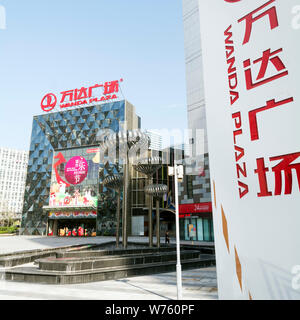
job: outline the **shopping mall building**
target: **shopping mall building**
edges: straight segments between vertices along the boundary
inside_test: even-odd
[[[95,105],[62,111],[42,114],[33,118],[31,139],[21,229],[21,234],[43,235],[48,234],[59,235],[59,230],[66,228],[70,230],[81,225],[91,234],[100,233],[103,222],[103,210],[113,211],[114,202],[104,203],[97,200],[110,197],[99,194],[99,144],[97,140],[97,133],[101,130],[107,129],[117,132],[125,121],[129,130],[140,128],[140,119],[135,113],[135,107],[125,100],[113,102]],[[114,164],[108,161],[101,164],[103,171],[106,175],[118,172]],[[104,187],[104,192],[108,192]]]
[[[140,129],[141,119],[135,114],[135,107],[126,100],[119,101],[62,111],[47,113],[34,117],[33,121],[22,218],[20,233],[28,235],[79,236],[116,235],[116,214],[117,200],[116,191],[105,187],[102,182],[108,175],[123,175],[123,166],[107,157],[100,159],[99,133],[110,131],[117,132],[123,129],[125,122],[128,130]],[[131,167],[129,171],[129,186],[130,190],[128,202],[129,206],[128,229],[128,235],[148,236],[148,204],[149,199],[143,190],[148,183],[148,178]],[[167,164],[164,164],[153,177],[153,183],[167,184],[169,192],[159,202],[161,217],[161,236],[167,230],[175,233],[175,219],[172,193],[173,189],[173,177],[168,176]],[[162,155],[162,151],[157,150],[150,145],[149,156]],[[156,203],[153,199],[153,214],[154,228],[156,227],[155,214]],[[168,151],[173,158],[173,151]]]

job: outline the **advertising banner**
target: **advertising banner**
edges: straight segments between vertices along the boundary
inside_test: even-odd
[[[203,58],[204,76],[211,182],[213,194],[213,211],[219,299],[300,299],[300,293],[300,141],[300,62],[300,0],[199,0],[199,5]]]
[[[99,164],[95,158],[95,154],[86,152],[89,149],[82,148],[76,149],[62,150],[54,153],[52,176],[51,182],[49,206],[54,207],[66,207],[87,206],[97,207],[98,179]]]

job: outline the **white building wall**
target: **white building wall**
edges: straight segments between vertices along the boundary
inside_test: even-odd
[[[3,148],[1,146],[0,151],[0,213],[22,213],[23,204],[25,188],[26,175],[27,171],[28,159],[29,154],[25,151],[21,151],[13,149]]]
[[[185,59],[186,69],[187,106],[188,116],[188,127],[193,130],[194,145],[195,143],[197,129],[204,130],[204,153],[208,152],[206,128],[206,119],[205,106],[204,89],[203,72],[202,55],[200,31],[200,24],[199,15],[198,0],[183,0],[183,14],[184,36]]]
[[[187,191],[189,187],[187,181],[187,176],[180,185],[184,188],[180,193],[180,200],[182,204],[190,203],[211,202],[211,194],[209,164],[207,134],[205,101],[203,71],[202,51],[200,31],[199,4],[198,0],[183,0],[183,14],[184,40],[186,75],[187,105],[188,127],[192,134],[189,145],[185,146],[185,157],[186,163],[185,174],[191,176],[192,184],[192,190]]]
[[[145,133],[149,136],[151,140],[150,147],[151,150],[162,150],[162,136],[154,132],[150,131],[146,131]]]

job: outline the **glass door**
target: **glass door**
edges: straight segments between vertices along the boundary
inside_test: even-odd
[[[197,239],[198,241],[202,241],[204,240],[203,227],[203,220],[202,218],[198,218],[197,221]]]
[[[184,240],[190,240],[189,235],[189,226],[190,222],[189,220],[191,219],[184,219],[184,234],[185,232],[184,236]]]
[[[211,219],[203,219],[203,225],[204,237],[204,241],[211,241]]]
[[[196,221],[198,219],[193,218],[191,220],[190,218],[190,223],[188,227],[189,227],[189,240],[194,241],[198,240],[197,239],[197,231],[196,233],[197,228]]]

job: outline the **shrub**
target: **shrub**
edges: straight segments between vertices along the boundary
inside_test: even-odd
[[[8,234],[15,233],[18,229],[17,227],[13,226],[11,227],[0,227],[0,234]]]

